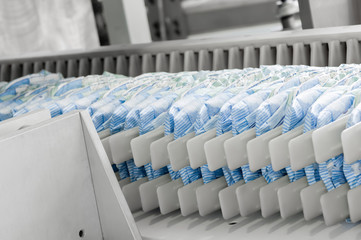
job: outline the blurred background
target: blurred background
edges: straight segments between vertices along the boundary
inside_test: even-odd
[[[361,0],[209,0],[25,0],[0,0],[0,58],[11,56],[22,56],[36,52],[47,52],[68,51],[76,49],[92,49],[106,45],[131,44],[181,39],[225,38],[229,37],[262,34],[269,32],[352,25],[361,24]]]

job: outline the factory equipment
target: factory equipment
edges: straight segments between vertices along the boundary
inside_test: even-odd
[[[100,140],[86,112],[72,112],[5,135],[0,143],[1,150],[9,161],[2,167],[0,177],[3,183],[18,183],[5,185],[4,211],[1,221],[7,227],[4,238],[25,236],[62,238],[137,239],[141,236],[147,239],[217,239],[233,239],[242,237],[256,239],[266,236],[270,239],[289,237],[317,239],[328,238],[358,238],[361,232],[357,224],[361,217],[358,206],[360,191],[359,186],[350,190],[347,184],[327,193],[324,186],[317,184],[308,187],[304,179],[293,183],[278,181],[268,184],[261,178],[248,183],[241,182],[228,187],[223,177],[210,183],[177,192],[177,182],[164,175],[148,182],[146,178],[130,183],[121,179],[118,185],[109,163],[120,162],[132,155],[137,166],[145,165],[150,162],[161,167],[169,161],[173,168],[181,168],[184,160],[180,156],[188,155],[189,166],[198,166],[206,161],[211,171],[226,165],[231,168],[236,168],[239,160],[234,146],[247,150],[247,159],[253,172],[269,164],[276,170],[290,165],[294,169],[300,169],[311,163],[321,163],[342,153],[349,164],[361,159],[357,138],[360,124],[345,128],[348,115],[316,130],[304,133],[297,128],[283,134],[279,126],[258,137],[250,131],[234,137],[226,133],[219,136],[212,130],[196,136],[186,135],[173,141],[165,136],[162,126],[139,136],[139,129],[133,128],[110,136],[103,132]],[[69,77],[101,73],[106,71],[133,76],[149,72],[159,71],[173,72],[243,68],[277,64],[284,65],[337,66],[344,63],[361,64],[360,39],[360,26],[347,27],[275,33],[262,36],[253,36],[231,39],[178,41],[117,47],[105,47],[89,52],[76,52],[53,56],[33,56],[26,58],[0,60],[1,81],[7,81],[45,68],[52,72],[60,72]],[[25,212],[30,216],[37,216],[31,223],[28,218],[17,220]],[[41,226],[48,226],[49,235],[43,235]],[[196,191],[196,206],[191,201],[192,191]],[[11,229],[17,221],[23,225],[18,229]],[[39,187],[45,184],[38,179],[48,179],[44,189]],[[28,164],[20,164],[26,155]],[[30,191],[22,191],[26,182]],[[17,196],[18,202],[12,202],[12,196]],[[35,175],[29,175],[28,169],[34,170]],[[15,149],[20,146],[24,147],[21,152]],[[313,205],[318,196],[319,205]],[[352,223],[344,222],[349,216]],[[30,115],[22,118],[25,123]],[[39,198],[49,200],[40,203]],[[68,211],[60,211],[65,206]],[[280,212],[280,216],[273,213]]]

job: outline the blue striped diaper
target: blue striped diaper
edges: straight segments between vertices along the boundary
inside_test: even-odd
[[[149,104],[145,103],[146,107],[141,110],[139,114],[139,121],[140,135],[142,135],[157,128],[158,127],[164,124],[167,116],[167,112],[178,95],[171,92],[161,98]],[[147,163],[149,164],[144,165],[145,170],[149,180],[151,180],[163,175],[169,172],[167,166],[157,170],[154,170],[151,163]]]
[[[120,117],[126,113],[124,125],[124,131],[141,125],[141,121],[146,119],[141,117],[142,115],[142,111],[146,109],[148,112],[151,109],[155,110],[154,112],[158,115],[153,115],[154,119],[147,119],[149,125],[153,121],[157,121],[157,117],[164,115],[163,120],[164,122],[166,114],[162,114],[161,109],[165,110],[164,106],[156,104],[162,95],[155,94],[148,97],[143,101],[134,106],[130,109],[124,108],[121,109],[124,110],[117,113],[115,111],[114,114],[121,114],[117,116]],[[129,174],[132,170],[134,175],[137,179],[144,177],[144,171],[149,180],[155,179],[169,172],[168,171],[167,166],[157,170],[153,170],[151,163],[144,165],[144,167],[136,167],[133,163],[134,160],[127,161]],[[140,97],[135,96],[137,100],[134,100],[132,104],[129,104],[129,106],[138,101]],[[147,132],[142,132],[139,134],[144,134]],[[117,118],[119,119],[123,120],[125,118]],[[161,121],[159,124],[164,124]],[[146,115],[146,112],[143,114]],[[131,166],[131,169],[128,167]],[[158,109],[154,108],[158,107]]]
[[[111,117],[113,113],[117,106],[119,106],[124,101],[117,99],[114,100],[104,105],[95,112],[91,118],[95,127],[97,131],[98,132],[102,131],[108,128],[109,126],[106,124],[105,124]]]
[[[256,110],[260,105],[263,102],[269,97],[271,93],[271,89],[265,89],[267,90],[262,90],[244,98],[237,103],[233,106],[231,114],[232,128],[232,132],[234,136],[239,134],[243,132],[248,129],[255,127],[256,117]]]
[[[220,111],[220,117],[218,121],[217,128],[217,136],[219,136],[231,130],[232,130],[233,124],[232,126],[233,121],[232,117],[233,109],[236,105],[245,99],[249,98],[255,94],[253,90],[246,90],[248,91],[243,91],[225,103],[222,107]],[[226,166],[221,168],[223,169],[222,170],[228,185],[229,186],[243,179],[244,177],[242,172],[243,168],[234,169],[236,170],[231,170]],[[247,175],[252,175],[253,173],[249,174]],[[259,93],[257,96],[260,95]]]
[[[204,96],[194,96],[193,101],[189,102],[189,104],[185,105],[181,108],[179,110],[174,116],[174,139],[180,138],[193,131],[194,131],[194,125],[196,121],[198,113],[202,107],[205,102],[211,97],[206,95]],[[201,178],[201,172],[200,168],[193,169],[189,166],[179,169],[180,176],[184,184],[185,185],[189,184]]]
[[[197,97],[190,95],[188,95],[183,98],[175,102],[171,107],[169,111],[168,116],[165,123],[165,135],[168,135],[174,132],[174,119],[177,114],[186,106],[190,104],[194,101],[197,101]]]
[[[143,134],[152,130],[153,130],[161,125],[165,122],[166,114],[170,108],[171,106],[178,96],[177,94],[171,92],[167,95],[166,95],[158,100],[145,107],[140,113],[140,123],[139,127],[140,131],[140,134]],[[161,119],[158,119],[161,116],[162,114]],[[157,118],[158,120],[156,121]]]
[[[256,119],[257,108],[270,96],[271,89],[264,89],[266,90],[261,90],[243,99],[235,105],[233,106],[231,114],[232,126],[232,132],[234,136],[238,135],[247,130],[255,127]],[[261,176],[261,170],[254,172],[250,171],[248,164],[232,171],[228,167],[224,167],[223,169],[227,182],[229,186],[243,179],[247,182],[253,181]]]
[[[324,183],[328,191],[330,191],[338,187],[342,184],[346,183],[346,179],[344,175],[343,166],[343,154],[341,154],[324,162],[319,165],[319,170],[320,176]],[[345,94],[335,101],[324,108],[320,113],[317,119],[317,128],[324,126],[336,120],[348,112],[352,108],[355,98],[354,94]]]
[[[257,112],[256,121],[256,136],[259,136],[281,125],[283,122],[287,107],[287,105],[291,103],[290,97],[294,94],[292,90],[288,90],[279,93],[263,102],[256,111]],[[286,170],[282,169],[279,171],[274,171],[271,165],[266,166],[261,169],[263,176],[268,184],[286,175]]]
[[[344,92],[343,90],[332,90],[328,91],[327,91],[318,98],[308,111],[305,118],[304,123],[304,132],[307,132],[316,128],[317,124],[317,119],[320,112],[327,106],[342,96]]]
[[[176,115],[186,106],[190,105],[193,101],[197,101],[197,97],[193,96],[194,95],[189,94],[174,103],[171,107],[168,113],[165,123],[164,127],[165,131],[165,135],[168,135],[174,132],[175,126],[175,122],[174,120]],[[174,171],[171,166],[170,163],[167,167],[172,180],[175,180],[182,176],[180,171]],[[188,171],[192,171],[191,169]]]
[[[319,81],[314,79],[308,80],[301,84],[301,81],[297,81],[297,77],[295,77],[290,81],[294,82],[291,85],[288,81],[283,85],[287,87],[285,87],[280,89],[278,94],[270,98],[263,102],[257,110],[256,125],[256,135],[259,136],[281,125],[284,121],[284,119],[287,113],[292,106],[293,101],[296,96],[294,91],[296,91],[296,94],[301,94],[314,86],[318,85]],[[289,167],[285,169],[281,169],[280,171],[274,171],[271,164],[262,169],[262,174],[265,179],[268,183],[275,181],[289,173],[290,181],[294,181],[304,176],[304,171],[302,170],[295,172]],[[298,88],[291,88],[295,86]],[[301,85],[297,87],[300,83]],[[282,91],[280,90],[285,89]]]
[[[151,95],[143,101],[138,104],[131,109],[126,116],[125,121],[124,130],[127,130],[135,127],[140,126],[140,112],[144,109],[149,105],[160,99],[160,96],[156,95]]]
[[[291,130],[299,126],[303,123],[308,110],[311,106],[324,92],[326,88],[314,87],[299,94],[294,100],[291,106],[287,109],[286,114],[283,125],[283,133],[286,133]],[[293,171],[290,166],[287,166],[286,169],[290,182],[293,182],[305,176],[306,174],[304,168],[297,171]],[[314,181],[319,180],[320,179],[314,179]]]
[[[73,110],[82,110],[87,109],[90,105],[94,103],[100,99],[102,95],[101,91],[97,91],[87,96],[79,99],[69,104],[62,110],[63,114],[69,112]]]
[[[309,109],[316,100],[325,92],[326,88],[316,87],[308,90],[299,94],[293,101],[292,105],[288,108],[286,113],[283,125],[283,133],[285,133],[301,125],[304,121],[307,113]]]
[[[231,92],[225,91],[206,101],[200,110],[196,119],[195,126],[195,132],[197,136],[216,127],[217,122],[219,118],[218,114],[220,110],[224,103],[234,96]],[[207,164],[206,164],[200,167],[200,169],[204,184],[206,184],[224,175],[222,168],[215,171],[210,171]]]
[[[314,103],[309,109],[305,117],[304,124],[304,133],[312,130],[317,128],[317,119],[321,111],[334,101],[341,97],[344,91],[342,90],[329,90],[322,94]],[[319,172],[319,167],[317,163],[312,163],[304,168],[305,170],[306,175],[309,186],[317,182],[322,179],[321,178]]]
[[[195,123],[195,132],[199,134],[205,132],[204,130],[201,130],[202,126],[206,125],[214,116],[218,114],[221,108],[225,103],[226,102],[233,97],[234,97],[234,94],[229,91],[225,91],[206,101],[204,105],[200,110]]]
[[[88,112],[90,116],[93,116],[94,113],[103,106],[112,101],[116,99],[113,97],[105,97],[103,98],[98,101],[97,101],[89,106],[87,109]]]
[[[284,91],[266,100],[258,107],[256,115],[256,135],[259,136],[273,129],[282,124],[285,114],[287,105],[287,101],[289,100],[290,91]]]
[[[126,118],[129,112],[133,108],[142,102],[149,97],[149,94],[143,94],[135,96],[133,98],[127,101],[123,104],[122,104],[115,109],[110,119],[110,122],[109,127],[112,134],[114,134],[123,130],[125,125]]]
[[[231,115],[233,106],[239,102],[239,101],[248,96],[254,93],[254,91],[252,90],[246,90],[242,91],[237,95],[229,100],[221,107],[219,115],[219,120],[217,126],[217,136],[229,131],[232,129],[232,122]]]
[[[82,83],[83,77],[80,77],[75,79],[64,83],[60,85],[54,95],[55,96],[61,96],[65,94],[67,92],[74,89],[80,88],[82,87]]]

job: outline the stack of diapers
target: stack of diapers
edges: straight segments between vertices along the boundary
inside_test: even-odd
[[[44,71],[19,78],[8,83],[0,83],[0,121],[24,114],[39,109],[49,109],[52,118],[76,110],[86,110],[90,115],[96,130],[100,132],[107,131],[111,134],[115,134],[132,129],[138,129],[140,136],[164,126],[164,135],[174,134],[174,141],[192,132],[197,136],[215,129],[217,137],[228,132],[235,136],[251,129],[255,130],[256,136],[260,136],[282,125],[283,134],[303,125],[303,133],[325,126],[346,115],[350,116],[346,127],[350,127],[361,121],[361,108],[359,104],[361,90],[360,65],[349,64],[335,67],[283,66],[262,66],[258,68],[235,69],[215,71],[200,71],[173,73],[160,72],[143,74],[136,77],[128,77],[106,72],[101,75],[92,75],[73,78],[65,78],[60,74]],[[351,164],[344,164],[343,153],[321,164],[315,163],[293,172],[290,166],[275,172],[271,164],[253,173],[248,164],[242,166],[232,171],[226,166],[211,172],[207,164],[195,169],[188,166],[178,171],[173,171],[171,164],[154,171],[151,162],[141,167],[136,166],[132,158],[113,167],[121,179],[129,178],[132,183],[143,178],[152,180],[168,173],[172,180],[182,179],[184,186],[202,178],[204,185],[224,176],[229,187],[240,180],[250,182],[263,176],[267,183],[271,183],[287,175],[291,183],[305,176],[309,185],[323,180],[328,192],[346,183],[353,189],[361,184],[361,160]]]

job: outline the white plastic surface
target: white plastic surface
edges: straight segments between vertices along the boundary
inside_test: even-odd
[[[150,211],[159,207],[159,203],[157,195],[157,188],[160,186],[170,182],[171,180],[169,174],[167,174],[162,176],[142,184],[139,186],[139,190],[142,208],[143,211],[146,212]]]
[[[150,148],[150,154],[151,158],[152,166],[154,170],[157,170],[170,164],[169,156],[167,148],[169,142],[170,143],[174,138],[174,134],[172,133],[157,140],[151,143]]]
[[[160,186],[157,189],[157,195],[159,203],[160,212],[163,214],[167,214],[180,208],[178,194],[178,189],[184,186],[181,178],[178,179],[170,182]]]
[[[343,152],[344,152],[344,161],[348,164],[354,163],[356,161],[361,159],[361,149],[360,145],[361,127],[361,123],[359,123],[355,125],[348,128],[343,131],[341,135]]]
[[[223,189],[219,192],[219,198],[222,215],[224,219],[229,219],[234,217],[240,215],[240,212],[237,198],[236,194],[236,190],[237,188],[245,183],[244,180],[240,180],[232,185],[227,187]]]
[[[193,169],[195,169],[205,164],[207,164],[206,157],[204,149],[204,144],[209,140],[215,137],[216,137],[216,129],[212,129],[212,130],[206,132],[195,137],[191,139],[187,142],[187,147],[190,165]]]
[[[0,239],[77,239],[81,231],[90,239],[115,238],[121,234],[128,239],[141,239],[133,218],[115,176],[101,142],[88,113],[75,111],[58,117],[42,121],[32,126],[26,124],[21,126],[22,130],[13,129],[13,132],[1,136],[0,145],[3,160],[0,168],[1,188],[3,195],[0,206],[2,216],[0,220],[1,224]]]
[[[308,185],[306,177],[302,177],[304,178],[298,179],[298,180],[288,184],[278,190],[278,197],[280,208],[280,213],[282,218],[288,218],[298,213],[302,212],[302,205],[300,193],[302,189],[306,188]]]
[[[232,133],[233,132],[229,131],[208,141],[204,144],[204,149],[209,169],[209,170],[214,171],[226,165],[227,164],[226,159],[224,147],[224,142],[232,137]]]
[[[315,159],[313,146],[312,139],[312,130],[290,140],[289,145],[289,150],[291,167],[293,171],[297,171],[313,163],[315,163]]]
[[[137,212],[134,216],[135,220],[143,238],[150,240],[168,240],[166,239],[179,240],[195,239],[204,240],[238,240],[242,239],[251,240],[258,240],[262,239],[269,240],[279,240],[283,239],[300,240],[352,240],[359,239],[361,232],[360,224],[352,224],[343,222],[330,227],[325,226],[322,216],[307,222],[301,213],[284,220],[277,214],[265,219],[261,216],[260,212],[248,217],[239,216],[228,220],[224,220],[220,211],[218,211],[203,217],[196,213],[186,217],[182,216],[178,210],[166,215],[161,215],[158,209],[147,213]]]
[[[198,212],[198,207],[197,203],[196,190],[199,187],[203,185],[203,179],[199,179],[195,181],[178,189],[178,196],[180,205],[181,213],[183,216],[187,216],[196,212]]]
[[[277,193],[280,188],[289,184],[289,181],[288,176],[285,176],[281,178],[260,188],[260,198],[261,212],[263,217],[266,218],[271,216],[276,213],[280,211],[280,207]]]
[[[104,238],[114,239],[121,235],[129,239],[133,238],[137,239],[141,239],[139,232],[135,224],[134,219],[128,206],[125,198],[114,175],[114,171],[110,165],[105,152],[102,146],[97,133],[94,127],[94,125],[87,111],[80,111],[82,128],[84,132],[84,138],[87,145],[88,156],[90,165],[90,169],[92,176],[92,182],[95,191],[97,202],[97,207],[101,222],[102,231],[104,235]],[[126,230],[130,228],[131,234]],[[57,132],[60,128],[63,132],[63,129],[58,127]],[[63,149],[67,149],[65,146]],[[72,124],[67,124],[68,126]]]
[[[349,210],[350,214],[350,218],[353,223],[355,223],[361,220],[361,209],[360,205],[361,193],[361,186],[359,186],[355,188],[348,191],[347,195]]]
[[[170,162],[174,171],[177,171],[187,166],[190,164],[189,159],[187,148],[187,142],[194,137],[195,134],[196,133],[192,132],[188,134],[169,143],[167,147]]]
[[[21,129],[25,128],[32,125],[37,124],[46,120],[51,119],[50,111],[47,109],[40,109],[42,110],[38,110],[31,112],[9,119],[0,122],[0,135],[2,135]]]
[[[107,155],[110,163],[111,165],[114,164],[112,157],[112,155],[111,150],[109,142],[110,137],[109,136],[102,139],[101,140],[102,144]]]
[[[272,166],[275,171],[278,171],[290,165],[290,160],[288,144],[289,144],[290,140],[302,134],[303,130],[303,125],[300,126],[292,130],[273,139],[269,142],[269,146],[270,156]]]
[[[79,113],[72,113],[31,126],[18,131],[14,130],[0,137],[0,147],[2,155],[2,159],[0,171],[1,187],[2,194],[0,207],[2,215],[0,219],[1,226],[0,239],[19,239],[24,238],[46,240],[53,237],[57,239],[76,238],[80,229],[84,228],[91,238],[102,238],[102,232],[96,198],[89,166],[88,151],[81,119]],[[98,135],[96,134],[99,146],[101,144]]]
[[[110,136],[111,134],[109,127],[108,129],[106,129],[102,131],[98,132],[99,137],[101,140]]]
[[[259,195],[261,187],[265,186],[267,183],[262,176],[259,178],[254,180],[250,182],[244,184],[236,189],[236,194],[240,210],[240,214],[245,217],[250,215],[260,210],[261,207],[260,202],[260,195]]]
[[[139,136],[135,138],[130,141],[131,148],[133,155],[134,162],[136,166],[140,167],[145,165],[151,161],[150,152],[150,146],[152,142],[157,140],[164,136],[164,126],[162,126],[158,128],[143,135]]]
[[[219,191],[225,188],[227,185],[226,181],[224,177],[220,177],[220,178],[214,180],[197,188],[196,191],[197,202],[199,213],[201,216],[205,216],[215,211],[220,209],[219,195]]]
[[[116,164],[120,164],[121,163],[129,160],[133,158],[132,149],[131,151],[130,141],[134,138],[138,136],[139,136],[139,129],[140,128],[136,127],[131,129],[114,134],[110,136],[109,143],[112,155],[113,162]]]
[[[148,181],[148,179],[147,178],[143,178],[136,181],[123,186],[122,189],[124,195],[130,209],[133,212],[137,211],[142,209],[140,194],[139,190],[139,186],[144,183]]]
[[[327,193],[327,190],[323,182],[324,181],[319,181],[301,190],[300,193],[301,200],[303,211],[304,218],[308,221],[313,219],[321,215],[322,215],[322,211],[321,206],[320,199],[323,194]]]
[[[229,139],[224,142],[224,146],[226,158],[227,163],[230,170],[234,170],[244,165],[248,164],[247,143],[251,140],[255,138],[256,136],[255,128],[252,128],[240,134]]]
[[[317,163],[321,163],[326,161],[331,158],[337,156],[343,152],[341,138],[341,132],[345,129],[347,121],[349,116],[345,116],[327,125],[315,130],[312,135],[312,139],[314,150],[315,155],[315,159]]]
[[[128,178],[124,179],[118,181],[119,185],[121,188],[122,190],[124,186],[131,183],[130,180],[129,176]]]
[[[348,184],[343,184],[337,188],[327,193],[322,195],[320,200],[321,202],[322,211],[324,218],[326,226],[330,226],[345,220],[345,219],[350,216],[349,211],[347,199],[347,193],[349,189],[350,189]]]
[[[254,172],[264,167],[265,167],[271,163],[270,159],[269,146],[269,142],[273,139],[281,135],[282,133],[282,126],[280,126],[262,135],[255,138],[256,139],[250,140],[247,144],[247,148],[248,158],[250,170]]]

